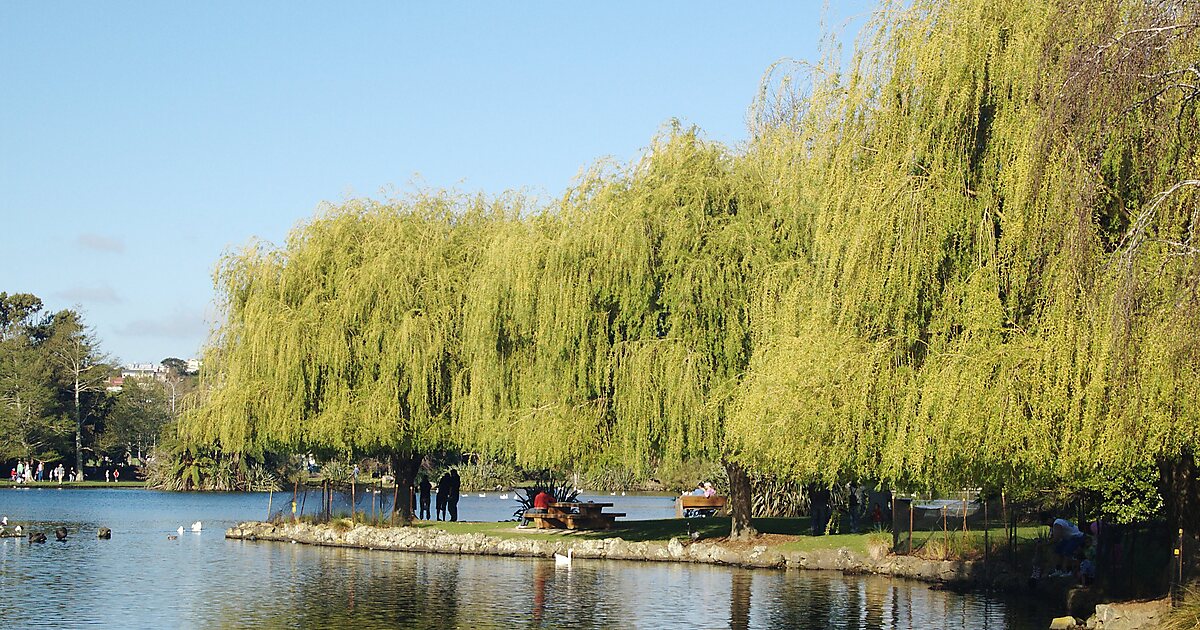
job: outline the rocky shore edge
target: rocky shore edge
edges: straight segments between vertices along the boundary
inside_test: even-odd
[[[504,538],[479,533],[455,534],[435,528],[355,526],[349,529],[303,523],[283,523],[245,522],[226,530],[226,539],[260,540],[342,547],[415,552],[549,558],[573,548],[573,558],[699,563],[755,568],[830,570],[861,574],[874,573],[938,583],[967,586],[980,584],[984,579],[983,563],[968,561],[937,561],[905,556],[865,556],[846,549],[799,551],[781,551],[765,544],[745,544],[673,538],[666,542],[633,542],[617,537],[599,539],[564,536],[559,540]],[[998,576],[993,574],[987,582],[992,583]]]

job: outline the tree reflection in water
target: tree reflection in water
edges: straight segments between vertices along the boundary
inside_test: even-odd
[[[570,567],[556,567],[552,560],[383,552],[268,544],[253,548],[269,555],[259,592],[235,591],[229,583],[214,584],[201,597],[218,609],[198,616],[211,626],[241,627],[574,628],[654,627],[807,628],[839,628],[865,630],[900,628],[1042,628],[1049,617],[1025,605],[1014,606],[982,594],[963,595],[933,590],[922,584],[878,576],[845,576],[823,572],[750,570],[701,565],[642,563],[576,559]]]

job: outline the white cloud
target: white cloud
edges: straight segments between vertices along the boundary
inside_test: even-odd
[[[118,304],[123,301],[113,288],[108,286],[92,287],[77,286],[55,293],[54,296],[69,302],[85,305],[102,303],[109,304]]]
[[[90,250],[108,253],[123,253],[125,250],[125,245],[123,241],[117,238],[109,237],[94,233],[83,233],[78,236],[76,240],[76,245]]]
[[[132,320],[117,328],[118,334],[135,337],[152,337],[182,339],[192,339],[203,338],[209,331],[202,312],[177,307],[173,312],[160,317]]]

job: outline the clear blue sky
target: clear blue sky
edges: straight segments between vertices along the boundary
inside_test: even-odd
[[[493,193],[516,187],[557,196],[583,167],[604,156],[629,162],[672,117],[701,127],[709,138],[733,145],[745,139],[745,115],[765,68],[781,57],[816,60],[823,16],[835,30],[873,6],[871,2],[778,2],[749,5],[716,2],[472,3],[142,2],[6,2],[0,11],[0,291],[36,293],[53,309],[79,306],[111,355],[124,362],[156,362],[168,356],[196,357],[213,323],[211,272],[222,252],[257,237],[277,244],[321,202],[376,195],[386,187],[412,189],[412,183]]]

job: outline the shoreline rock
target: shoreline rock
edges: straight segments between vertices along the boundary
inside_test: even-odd
[[[480,533],[454,534],[436,528],[378,527],[359,525],[344,530],[327,525],[245,522],[226,530],[226,538],[253,541],[260,540],[328,546],[413,552],[550,558],[571,548],[575,558],[697,563],[768,569],[795,569],[839,571],[850,574],[879,574],[965,587],[1018,583],[1005,572],[994,570],[990,580],[985,580],[983,563],[972,561],[937,561],[905,556],[886,556],[876,559],[845,549],[782,551],[765,544],[735,549],[717,542],[691,541],[673,538],[666,542],[631,542],[618,537],[598,539],[565,538],[558,540],[503,538]]]

